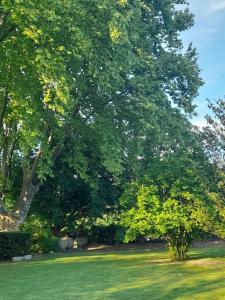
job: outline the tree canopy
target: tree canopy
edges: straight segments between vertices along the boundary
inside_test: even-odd
[[[72,170],[70,175],[98,186],[102,171],[109,173],[112,180],[121,180],[122,174],[128,178],[136,178],[141,174],[143,166],[149,170],[154,159],[160,161],[161,156],[172,152],[181,146],[182,127],[188,122],[185,116],[194,114],[193,98],[197,95],[199,87],[202,83],[195,49],[190,45],[187,49],[183,48],[180,33],[193,25],[193,16],[187,8],[183,8],[186,2],[182,0],[150,0],[130,1],[88,0],[9,1],[2,0],[0,4],[1,17],[0,30],[0,160],[1,171],[0,176],[1,197],[0,201],[1,221],[1,228],[15,228],[25,220],[35,195],[45,180],[54,175],[54,164],[62,156]],[[177,127],[177,122],[183,125]]]

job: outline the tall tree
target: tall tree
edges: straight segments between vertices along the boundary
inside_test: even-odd
[[[0,26],[0,83],[0,158],[1,172],[0,229],[5,230],[14,229],[24,222],[34,197],[47,175],[51,175],[53,166],[63,149],[67,149],[69,163],[80,176],[86,176],[88,158],[85,154],[85,150],[89,145],[84,138],[94,139],[99,146],[94,149],[100,152],[100,163],[115,176],[122,172],[124,158],[136,162],[141,154],[142,142],[147,134],[146,130],[157,122],[159,109],[165,110],[175,104],[179,109],[191,114],[193,110],[192,100],[201,84],[195,53],[191,46],[184,53],[179,35],[180,32],[189,28],[193,23],[193,17],[188,10],[178,10],[178,4],[185,4],[184,0],[152,1],[129,1],[119,0],[112,3],[108,0],[85,1],[81,0],[14,1],[2,0],[0,4],[1,19]],[[13,181],[16,172],[21,175],[17,196],[12,197]]]

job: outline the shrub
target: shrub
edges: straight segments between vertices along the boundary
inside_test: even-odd
[[[133,241],[140,235],[163,239],[168,242],[169,254],[172,261],[180,261],[186,259],[190,245],[193,239],[197,237],[204,232],[209,233],[216,229],[215,224],[217,224],[216,211],[212,200],[210,194],[205,194],[200,190],[198,194],[195,190],[188,193],[184,187],[175,185],[166,192],[162,187],[150,184],[137,186],[136,192],[132,192],[133,185],[123,194],[120,200],[123,206],[123,210],[120,217],[121,219],[120,224],[126,228],[125,242]],[[132,207],[130,205],[132,196],[133,200]],[[163,194],[167,196],[162,197]]]
[[[32,252],[39,253],[48,253],[52,251],[56,252],[59,248],[59,242],[58,238],[54,237],[51,232],[50,227],[47,221],[42,219],[41,218],[34,215],[30,215],[27,219],[22,229],[23,231],[28,233],[31,235],[32,245]]]
[[[5,259],[9,259],[15,256],[21,256],[26,255],[30,253],[31,245],[31,238],[30,234],[21,232],[0,232],[0,258],[1,260]]]
[[[89,240],[90,242],[99,243],[112,244],[116,242],[116,239],[115,239],[117,231],[117,225],[113,224],[109,224],[111,225],[93,225],[91,229],[91,232],[89,236]]]
[[[26,220],[22,227],[22,231],[31,234],[33,240],[37,239],[42,236],[49,237],[52,235],[50,227],[47,221],[35,215],[30,215]]]
[[[190,244],[191,244],[192,240],[191,236],[181,228],[180,227],[178,232],[177,232],[174,230],[167,239],[168,244],[169,256],[172,262],[173,261],[182,261],[188,258],[187,257],[187,256]]]
[[[59,239],[55,237],[50,237],[40,236],[36,242],[37,251],[36,252],[46,253],[50,253],[52,251],[54,252],[58,250],[59,248]]]

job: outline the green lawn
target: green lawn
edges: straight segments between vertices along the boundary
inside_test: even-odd
[[[191,252],[191,259],[183,263],[171,263],[167,260],[167,256],[166,252],[153,250],[132,251],[109,253],[90,253],[84,252],[62,255],[57,255],[47,256],[43,259],[37,259],[29,262],[13,263],[0,263],[0,299],[9,300],[48,300],[87,299],[159,299],[225,299],[225,248],[219,247],[212,249],[196,249]]]

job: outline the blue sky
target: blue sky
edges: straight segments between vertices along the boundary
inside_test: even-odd
[[[208,112],[207,103],[206,99],[208,98],[212,101],[214,101],[225,96],[225,0],[189,0],[190,5],[189,6],[190,11],[195,14],[195,25],[188,31],[182,34],[185,46],[191,41],[192,41],[198,52],[199,56],[198,62],[202,72],[201,74],[205,84],[199,91],[199,96],[195,99],[195,103],[198,105],[197,112],[199,116],[193,119],[193,123],[202,127],[205,124],[204,117]]]

